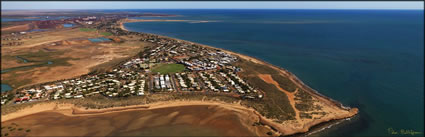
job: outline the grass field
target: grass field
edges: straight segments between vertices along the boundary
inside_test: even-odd
[[[105,32],[101,32],[101,35],[107,36],[111,36],[112,34],[113,33]]]
[[[89,31],[96,31],[96,29],[92,28],[80,28],[80,31],[88,32]]]
[[[152,69],[152,72],[158,72],[162,74],[166,74],[180,72],[184,70],[185,69],[184,65],[180,64],[160,64],[156,66]]]

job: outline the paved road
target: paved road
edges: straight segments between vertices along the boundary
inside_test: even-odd
[[[175,79],[173,74],[170,74],[172,75],[168,75],[170,76],[170,80],[173,87],[174,91],[179,92],[181,92],[178,87],[177,88],[175,81],[176,83],[176,79]]]

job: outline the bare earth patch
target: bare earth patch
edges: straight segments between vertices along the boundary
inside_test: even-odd
[[[252,126],[253,123],[259,121],[259,116],[251,109],[246,108],[238,104],[231,104],[207,101],[171,101],[169,102],[162,102],[150,104],[125,107],[118,107],[103,109],[88,109],[77,107],[71,104],[66,104],[46,103],[38,104],[11,114],[2,115],[2,124],[8,125],[12,122],[19,124],[21,127],[30,128],[32,131],[28,134],[19,134],[24,136],[29,135],[37,136],[40,135],[68,135],[78,130],[79,134],[72,134],[77,136],[92,135],[90,131],[99,131],[95,135],[101,136],[118,134],[123,135],[130,135],[135,133],[140,134],[138,131],[142,131],[147,129],[174,126],[178,126],[169,129],[169,132],[181,133],[177,131],[173,131],[174,128],[182,128],[178,125],[187,125],[197,127],[206,127],[198,130],[205,131],[199,133],[200,135],[235,136],[266,136],[264,131],[268,130],[261,126]],[[45,128],[53,125],[56,131],[46,132]],[[94,126],[85,122],[87,120],[99,126]],[[35,122],[39,126],[32,126]],[[214,131],[210,131],[206,129],[214,129]],[[66,121],[68,122],[62,123],[59,121]],[[51,117],[46,119],[42,117]],[[79,130],[83,128],[88,130]],[[104,119],[109,116],[108,120]],[[155,133],[157,135],[162,133]],[[51,119],[52,117],[57,120]]]

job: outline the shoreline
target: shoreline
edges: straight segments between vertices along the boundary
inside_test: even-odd
[[[304,133],[309,131],[311,127],[315,126],[321,123],[353,117],[358,113],[358,109],[343,106],[343,104],[319,93],[315,90],[306,85],[293,74],[283,68],[279,67],[257,58],[230,51],[223,49],[210,46],[189,41],[150,33],[145,33],[160,37],[182,41],[213,49],[218,49],[229,54],[235,55],[245,60],[266,65],[278,71],[283,75],[287,76],[300,88],[308,92],[315,97],[321,102],[330,107],[337,107],[338,109],[348,111],[348,113],[328,115],[327,117],[314,120],[310,122],[304,122],[302,127],[294,127],[294,123],[278,123],[273,121],[273,120],[261,115],[258,111],[250,107],[246,107],[239,104],[234,104],[217,101],[182,101],[178,100],[168,101],[162,101],[149,104],[127,106],[121,107],[115,107],[100,109],[85,109],[82,107],[78,107],[72,104],[60,104],[49,102],[43,102],[39,104],[35,104],[30,107],[26,107],[13,113],[2,115],[2,122],[12,120],[21,117],[41,112],[48,111],[61,113],[68,116],[73,116],[96,115],[135,110],[146,110],[183,106],[206,105],[218,105],[231,110],[244,110],[244,114],[246,112],[255,114],[258,118],[260,123],[270,127],[275,131],[282,135],[292,135],[298,133]],[[135,32],[127,30],[124,26],[125,20],[120,20],[117,25],[124,31]],[[293,122],[292,120],[288,120],[289,122]]]
[[[223,51],[231,54],[236,55],[249,61],[251,61],[255,63],[263,64],[271,67],[277,70],[290,77],[290,79],[294,80],[294,83],[301,87],[308,92],[332,102],[333,104],[338,106],[342,109],[349,110],[353,108],[345,106],[342,103],[324,95],[319,93],[318,91],[310,87],[300,80],[296,75],[281,67],[272,64],[266,61],[240,53],[238,53],[224,49],[198,43],[180,39],[161,35],[157,34],[148,33],[146,34],[156,35],[158,36],[181,41],[185,41],[189,43],[195,44],[209,48],[222,50]],[[128,23],[126,22],[120,22],[120,28],[123,30],[131,32],[135,32],[136,31],[131,31],[127,29],[124,27],[124,23]]]
[[[211,109],[212,115],[207,114],[207,119],[200,120],[200,123],[192,123],[195,124],[201,124],[209,121],[214,124],[217,121],[213,119],[225,115],[237,116],[236,117],[235,125],[240,125],[238,128],[246,129],[253,136],[266,136],[265,129],[272,131],[271,127],[263,126],[252,126],[253,123],[258,123],[261,118],[261,115],[256,115],[254,108],[247,108],[238,103],[228,103],[220,101],[211,101],[197,100],[193,101],[187,100],[173,100],[169,101],[162,101],[148,104],[106,108],[102,109],[88,109],[82,106],[78,106],[71,103],[55,102],[42,102],[38,104],[35,104],[31,107],[27,107],[18,111],[19,112],[28,113],[25,115],[18,113],[10,113],[13,115],[22,115],[13,117],[9,114],[8,117],[2,116],[2,124],[6,123],[10,123],[22,121],[22,118],[27,119],[42,112],[46,114],[51,113],[55,113],[55,115],[68,119],[79,118],[83,117],[87,118],[96,117],[103,117],[113,115],[120,115],[123,111],[124,114],[133,113],[141,113],[148,114],[152,112],[161,113],[160,115],[169,116],[175,116],[186,109],[197,108],[201,107]],[[192,121],[190,116],[184,114],[179,116],[182,120],[188,118]],[[229,132],[225,134],[237,136],[234,132]],[[219,130],[227,130],[221,126]],[[152,116],[150,115],[146,115],[146,119]],[[40,111],[40,109],[44,109],[44,111]],[[176,112],[172,110],[178,109]],[[191,125],[190,122],[186,124]]]
[[[1,116],[1,122],[4,122],[16,119],[22,117],[37,113],[44,112],[55,112],[63,114],[67,116],[79,116],[98,115],[128,111],[141,110],[146,110],[163,109],[182,106],[188,106],[211,105],[216,105],[227,109],[234,110],[239,110],[256,111],[252,108],[248,108],[241,105],[242,104],[234,103],[232,104],[219,101],[212,101],[190,100],[175,100],[171,101],[160,101],[158,102],[139,105],[123,106],[114,107],[98,109],[86,108],[81,106],[77,106],[71,103],[47,102],[41,102],[32,106],[26,107],[16,112],[4,115]]]
[[[120,21],[125,23],[142,22],[185,22],[194,23],[192,22],[199,23],[203,23],[214,22],[218,22],[218,21],[202,20],[183,20],[167,19],[127,19],[129,18],[122,20]]]
[[[260,64],[266,65],[278,71],[282,74],[286,76],[294,82],[298,87],[303,89],[319,100],[327,105],[332,106],[338,107],[339,109],[344,110],[350,112],[346,115],[336,116],[333,118],[322,119],[316,120],[306,125],[301,129],[293,129],[290,131],[280,123],[273,122],[273,120],[266,118],[262,116],[261,123],[265,123],[270,126],[276,129],[284,135],[292,135],[298,133],[303,133],[308,132],[310,128],[317,125],[321,123],[328,122],[334,120],[339,120],[344,119],[351,118],[357,115],[359,111],[358,108],[353,108],[345,106],[342,103],[324,95],[319,93],[318,91],[310,87],[300,80],[296,75],[281,67],[272,64],[260,59],[239,53],[220,48],[214,47],[207,45],[194,42],[180,39],[151,33],[145,33],[147,34],[156,35],[156,36],[180,41],[184,41],[188,43],[194,44],[208,48],[217,49],[222,50],[222,51],[239,57],[244,59],[255,63]],[[126,19],[120,21],[120,29],[130,32],[137,32],[135,31],[131,31],[125,28],[124,24]],[[259,115],[261,115],[256,111],[254,112]]]

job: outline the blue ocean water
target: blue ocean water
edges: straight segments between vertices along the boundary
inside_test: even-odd
[[[70,17],[59,16],[57,17],[51,17],[45,18],[48,16],[32,16],[35,17],[39,17],[37,18],[10,18],[4,17],[6,18],[1,18],[1,22],[5,22],[20,21],[35,21],[46,20],[50,20],[65,19]]]
[[[347,123],[323,133],[323,135],[351,136],[389,136],[388,127],[398,131],[402,129],[420,132],[419,136],[424,136],[424,38],[424,20],[423,10],[148,10],[144,12],[176,14],[181,16],[173,17],[149,17],[157,19],[179,19],[192,20],[187,22],[147,22],[125,23],[126,29],[169,36],[200,43],[237,52],[258,58],[287,69],[298,76],[305,83],[323,94],[350,106],[360,108],[360,116]],[[213,22],[200,23],[200,20]]]

